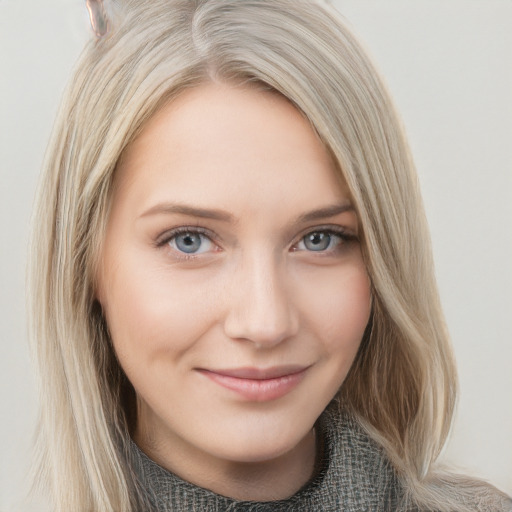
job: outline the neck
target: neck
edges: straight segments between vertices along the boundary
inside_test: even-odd
[[[270,460],[254,462],[243,462],[220,459],[203,453],[195,453],[192,447],[179,443],[158,440],[143,428],[137,428],[133,439],[149,457],[161,466],[184,480],[223,496],[242,501],[270,501],[284,499],[293,495],[309,481],[313,475],[315,465],[316,445],[314,429],[312,430],[290,451]]]

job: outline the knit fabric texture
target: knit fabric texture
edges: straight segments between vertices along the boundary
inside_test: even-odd
[[[133,467],[158,512],[215,512],[228,511],[239,512],[330,511],[360,512],[365,511],[378,512],[393,511],[414,512],[419,510],[403,502],[403,494],[397,476],[382,450],[368,437],[351,417],[341,411],[336,401],[322,415],[317,425],[317,434],[323,441],[323,455],[313,479],[293,496],[283,500],[267,502],[238,501],[196,486],[177,477],[151,460],[133,443]]]
[[[321,460],[317,461],[317,469],[312,479],[294,495],[286,499],[267,502],[239,501],[218,494],[185,481],[160,466],[150,459],[132,442],[132,467],[156,512],[321,512],[425,512],[409,501],[400,480],[384,452],[363,430],[335,399],[321,416],[316,426],[317,435],[321,441]],[[512,512],[512,502],[503,494],[490,486],[485,490],[461,492],[459,503],[463,503],[476,512]]]

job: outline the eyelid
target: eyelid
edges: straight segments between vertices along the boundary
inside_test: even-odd
[[[155,241],[155,247],[162,247],[168,243],[172,238],[184,233],[196,233],[204,236],[211,240],[215,245],[219,245],[218,242],[218,237],[211,231],[205,228],[198,226],[193,226],[190,225],[186,226],[180,226],[175,228],[169,229],[158,235]]]
[[[165,246],[174,237],[184,233],[197,233],[206,237],[217,246],[219,246],[219,237],[213,231],[197,225],[184,225],[166,230],[157,236],[155,240],[154,245],[159,248]],[[347,242],[358,239],[357,234],[347,227],[334,224],[324,224],[326,225],[311,226],[303,230],[300,234],[296,236],[294,240],[291,244],[291,250],[308,234],[316,232],[326,232],[334,234],[340,237]],[[193,257],[193,253],[191,255],[187,257]]]
[[[327,225],[313,226],[309,227],[303,231],[297,236],[295,240],[291,245],[291,251],[297,251],[296,246],[303,240],[305,236],[312,233],[323,232],[332,234],[338,236],[342,239],[343,243],[349,243],[347,242],[358,240],[357,235],[350,229],[346,227],[334,224],[329,224]],[[331,251],[318,251],[318,254],[325,254]]]
[[[357,235],[353,230],[347,227],[336,224],[324,224],[326,225],[311,226],[301,231],[295,238],[293,244],[295,244],[308,234],[318,232],[329,232],[343,237],[356,239]]]

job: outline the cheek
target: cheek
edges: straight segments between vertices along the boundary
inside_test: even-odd
[[[149,364],[161,354],[178,356],[198,339],[214,315],[214,310],[207,298],[211,295],[205,292],[204,286],[196,286],[188,280],[180,280],[167,266],[151,265],[141,256],[141,257],[124,258],[122,264],[109,272],[108,288],[104,294],[104,307],[115,350],[123,366],[143,360]]]
[[[317,332],[317,339],[321,340],[324,349],[329,355],[340,351],[348,357],[356,353],[369,319],[371,307],[371,296],[369,279],[363,264],[356,264],[333,272],[328,275],[316,276],[314,291],[304,295],[308,321],[308,329]]]

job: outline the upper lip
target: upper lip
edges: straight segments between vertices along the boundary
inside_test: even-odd
[[[299,365],[287,365],[283,366],[277,366],[265,368],[249,367],[230,368],[222,369],[215,369],[199,368],[197,370],[209,372],[225,376],[243,379],[260,380],[274,379],[299,373],[309,368],[309,366]]]

